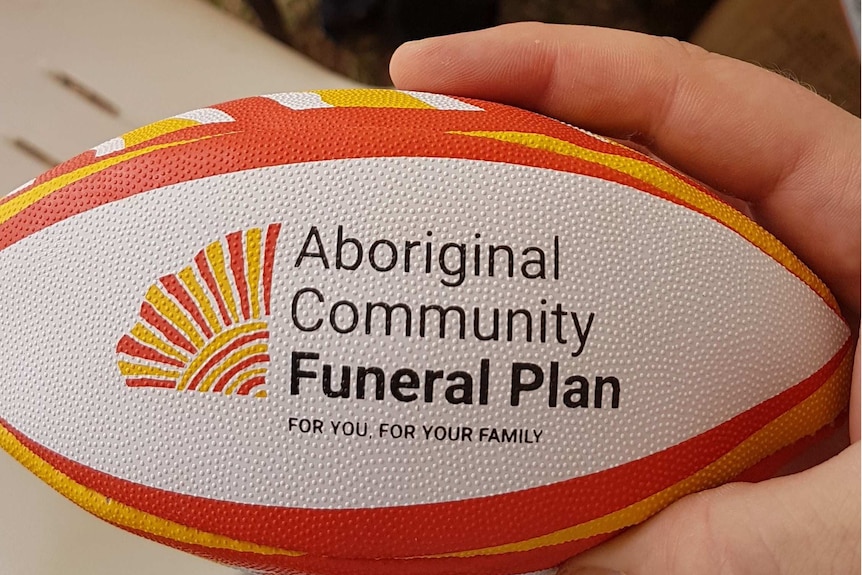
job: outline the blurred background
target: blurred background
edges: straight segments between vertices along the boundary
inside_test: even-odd
[[[67,158],[136,127],[195,108],[254,94],[364,85],[389,85],[388,60],[396,45],[407,40],[525,20],[606,26],[675,37],[786,74],[858,116],[860,110],[859,1],[811,0],[0,0],[0,197]],[[0,575],[217,575],[235,572],[130,535],[89,516],[38,481],[5,453],[0,453]]]
[[[782,71],[810,85],[858,114],[859,104],[858,62],[839,0],[468,0],[209,0],[253,24],[325,66],[361,82],[376,85],[389,85],[388,60],[394,48],[404,41],[526,20],[619,28],[692,41],[708,49]],[[858,0],[853,9],[858,13]]]
[[[789,76],[858,116],[860,108],[859,59],[854,37],[858,32],[859,0],[174,0],[0,0],[0,175],[0,196],[74,154],[141,125],[211,103],[262,93],[362,85],[389,86],[388,61],[393,50],[403,41],[523,20],[608,26],[689,40],[713,51],[747,60]]]

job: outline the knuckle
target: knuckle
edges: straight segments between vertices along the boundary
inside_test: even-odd
[[[665,49],[671,52],[671,56],[681,59],[695,59],[693,60],[707,59],[718,56],[718,55],[692,43],[667,36],[661,36],[656,39],[663,44]]]
[[[674,534],[666,539],[663,551],[666,564],[670,566],[672,573],[697,573],[713,575],[753,575],[751,562],[742,542],[746,541],[746,535],[740,535],[748,521],[726,505],[730,491],[737,488],[733,485],[727,485],[715,490],[693,494],[681,500],[669,509],[667,533]],[[772,571],[757,571],[757,575],[766,575]],[[757,544],[749,539],[747,544]]]

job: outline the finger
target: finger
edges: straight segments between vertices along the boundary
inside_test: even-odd
[[[681,500],[646,523],[568,562],[559,572],[565,575],[573,575],[588,568],[622,572],[626,575],[715,575],[731,573],[735,575],[808,575],[812,573],[850,573],[859,568],[859,552],[860,449],[857,443],[826,463],[802,473],[757,484],[732,484]]]
[[[441,92],[500,101],[532,109],[604,134],[643,142],[663,159],[718,190],[752,203],[755,217],[808,263],[831,286],[846,308],[858,314],[860,262],[859,248],[859,120],[790,80],[748,64],[713,54],[680,42],[628,32],[594,28],[525,23],[405,44],[395,53],[389,70],[398,88]]]
[[[854,443],[860,441],[860,412],[862,412],[862,402],[860,402],[860,393],[862,393],[862,360],[862,347],[857,340],[852,377],[850,401],[849,406],[849,431],[850,441]]]

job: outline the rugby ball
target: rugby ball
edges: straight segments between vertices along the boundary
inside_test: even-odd
[[[339,90],[274,94],[229,102],[175,116],[105,142],[22,186],[0,204],[0,446],[45,482],[92,514],[128,531],[218,561],[259,572],[331,575],[502,575],[546,569],[646,519],[685,494],[723,484],[830,424],[846,406],[851,360],[851,333],[827,287],[774,237],[696,182],[628,147],[534,113],[480,100],[392,90]]]

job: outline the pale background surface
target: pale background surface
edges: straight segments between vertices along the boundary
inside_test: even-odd
[[[356,84],[320,67],[244,23],[199,0],[0,0],[0,197],[57,163],[129,130],[183,112],[232,99],[265,93],[352,86]],[[70,78],[74,86],[65,86],[63,78]],[[35,159],[41,152],[49,163]],[[37,154],[21,150],[28,147]],[[101,103],[92,102],[94,95]]]
[[[317,66],[250,27],[199,0],[0,0],[0,197],[59,162],[126,131],[178,113],[235,98],[265,93],[352,86],[351,82]],[[0,452],[0,575],[226,575],[238,572],[126,533],[86,513],[34,477],[4,452]]]

